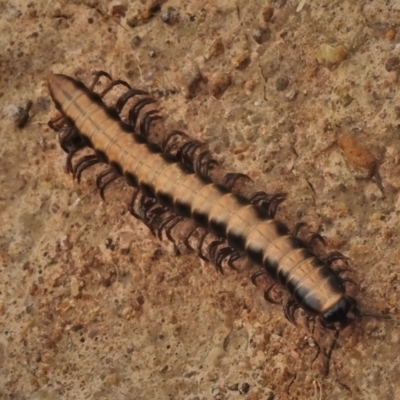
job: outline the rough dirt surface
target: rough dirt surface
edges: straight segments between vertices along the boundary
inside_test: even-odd
[[[396,1],[241,1],[221,0],[108,2],[100,0],[46,2],[0,1],[0,180],[1,229],[0,234],[0,399],[185,399],[192,400],[215,399],[400,399],[398,306],[400,213],[400,92],[398,82],[400,67],[400,3]],[[167,129],[179,128],[206,142],[226,170],[249,174],[259,189],[288,192],[288,199],[281,207],[277,217],[292,226],[302,219],[325,237],[328,247],[349,256],[359,284],[357,297],[362,310],[393,315],[391,320],[365,318],[342,332],[332,356],[328,378],[322,375],[323,360],[317,345],[322,339],[312,338],[305,327],[291,325],[283,316],[282,307],[264,302],[261,291],[251,284],[248,272],[226,271],[223,276],[193,254],[176,255],[169,242],[159,242],[146,227],[128,214],[125,199],[131,191],[121,181],[110,188],[103,203],[95,188],[96,169],[85,171],[80,185],[64,172],[65,156],[47,122],[54,112],[44,79],[49,72],[64,73],[89,83],[91,71],[102,69],[156,95]],[[29,100],[33,103],[24,127],[24,110]]]

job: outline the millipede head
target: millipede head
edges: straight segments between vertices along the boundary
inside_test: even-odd
[[[362,312],[358,309],[356,300],[352,297],[348,296],[342,298],[338,303],[325,313],[320,316],[322,325],[330,329],[343,329],[356,320],[361,318],[368,317],[387,319],[392,319],[389,315],[382,314],[378,314],[367,312]]]
[[[321,321],[322,325],[330,329],[338,329],[338,325],[341,330],[352,323],[356,318],[360,316],[360,311],[357,307],[357,301],[352,297],[348,296],[343,298],[331,308],[323,314],[321,316]]]

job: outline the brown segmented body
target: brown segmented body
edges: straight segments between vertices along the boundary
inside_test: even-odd
[[[230,248],[246,256],[261,267],[272,278],[288,290],[292,297],[293,305],[302,307],[309,314],[319,316],[326,326],[337,322],[343,324],[348,322],[347,312],[356,310],[356,304],[354,299],[346,295],[345,286],[342,279],[329,265],[312,254],[302,241],[289,233],[289,229],[281,223],[271,218],[263,208],[253,204],[248,199],[233,193],[226,188],[190,170],[180,163],[170,159],[149,143],[142,142],[134,135],[135,127],[122,121],[118,115],[104,104],[99,96],[79,82],[67,76],[50,74],[48,78],[49,90],[57,108],[88,146],[93,148],[100,159],[114,167],[120,174],[125,176],[129,184],[136,186],[156,202],[170,209],[176,214],[193,219],[198,226],[205,228],[221,238],[226,239]]]

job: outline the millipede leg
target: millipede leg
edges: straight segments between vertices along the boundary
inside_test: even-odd
[[[208,251],[209,257],[211,261],[215,266],[218,272],[222,273],[223,275],[223,271],[221,263],[222,263],[222,259],[219,259],[218,255],[219,251],[218,248],[221,244],[225,243],[225,239],[220,239],[213,241],[208,247]]]
[[[281,304],[282,300],[281,295],[280,298],[278,300],[273,297],[272,294],[273,289],[276,288],[277,284],[278,283],[274,283],[269,286],[269,287],[265,289],[264,294],[264,299],[268,302],[272,304]]]
[[[251,182],[252,182],[252,179],[246,175],[241,173],[227,173],[224,177],[222,183],[222,185],[230,191],[231,191],[236,183],[239,179],[245,179]]]
[[[307,226],[308,225],[304,222],[297,222],[292,230],[291,234],[296,237],[298,237],[300,230]]]
[[[127,82],[126,82],[122,80],[115,80],[113,81],[112,81],[105,87],[101,93],[99,93],[100,97],[103,98],[110,90],[116,86],[120,85],[125,87],[129,89],[130,91],[131,87]]]
[[[300,307],[296,300],[292,298],[288,300],[284,307],[284,314],[287,320],[292,323],[295,324],[295,318],[294,314],[296,310]]]
[[[144,116],[140,124],[139,133],[142,137],[148,138],[150,129],[150,126],[153,121],[163,118],[159,115],[152,115],[157,113],[159,111],[155,110],[150,110],[144,114]]]
[[[195,225],[192,229],[188,232],[183,241],[184,244],[189,250],[194,251],[196,250],[190,245],[189,240],[194,233],[198,228],[199,227]]]
[[[52,130],[57,131],[61,129],[62,125],[64,125],[65,119],[64,115],[61,114],[49,120],[48,125]],[[62,124],[59,122],[63,121]]]
[[[268,277],[267,273],[264,269],[260,269],[251,275],[250,279],[254,286],[257,286],[257,279],[261,276],[266,276]]]
[[[199,154],[194,164],[194,170],[199,174],[204,177],[209,177],[209,170],[219,165],[219,163],[214,159],[212,159],[211,153],[207,150]]]
[[[141,219],[139,214],[135,211],[135,204],[138,196],[140,192],[138,189],[134,189],[131,200],[128,206],[128,210],[135,218],[140,220]]]
[[[210,232],[204,231],[203,234],[200,239],[199,242],[197,250],[197,255],[198,253],[199,257],[205,261],[209,262],[210,261],[204,254],[202,250],[202,248],[204,244],[205,239],[209,233]]]
[[[350,259],[341,253],[337,251],[335,251],[328,254],[324,257],[323,256],[322,261],[330,265],[334,262],[338,260],[342,260],[346,261]],[[351,270],[350,268],[349,270]]]
[[[69,151],[66,160],[66,169],[68,173],[71,173],[73,171],[72,160],[73,156],[80,150],[81,150],[81,148],[77,148]]]
[[[163,152],[168,154],[173,155],[172,152],[175,148],[179,147],[174,139],[181,138],[186,138],[188,137],[186,133],[185,133],[181,131],[175,130],[171,132],[164,138],[164,139],[162,143],[162,150]]]
[[[139,89],[135,89],[131,88],[123,94],[119,98],[116,103],[115,108],[118,114],[120,114],[124,106],[125,106],[129,99],[139,95],[149,95],[149,93],[145,91]]]
[[[234,263],[235,262],[244,256],[239,252],[235,250],[235,251],[232,252],[228,260],[228,266],[232,269],[236,269]]]
[[[324,376],[328,376],[329,372],[330,362],[332,354],[333,351],[336,345],[338,337],[339,337],[339,330],[336,330],[335,335],[332,341],[330,346],[325,354],[324,366],[323,373]]]
[[[159,227],[155,226],[155,220],[165,214],[169,211],[169,209],[161,206],[155,206],[153,205],[151,209],[146,214],[146,219],[143,219],[143,221],[149,228],[154,235],[156,235],[156,229],[159,229]],[[161,241],[160,233],[159,231],[159,237]]]
[[[180,222],[184,219],[183,217],[172,214],[163,221],[158,228],[158,236],[161,241],[162,239],[162,231],[165,230],[166,235],[169,240],[173,243],[175,244],[175,241],[171,234],[172,229]]]
[[[116,173],[115,169],[113,168],[108,168],[100,173],[97,177],[96,180],[96,186],[100,191],[100,195],[103,200],[104,200],[104,191],[107,186],[114,181],[120,177],[120,175]],[[107,176],[107,179],[103,179],[106,178]]]
[[[204,144],[196,140],[192,140],[183,144],[178,150],[176,155],[177,159],[191,170],[195,172],[197,172],[198,171],[194,171],[194,155],[196,151],[200,148],[204,146]]]
[[[100,77],[104,76],[108,78],[111,82],[112,81],[112,77],[106,72],[101,70],[97,71],[94,71],[93,73],[94,77],[92,82],[91,83],[88,87],[89,90],[92,91],[94,91],[93,90],[100,78]]]
[[[100,162],[100,161],[97,156],[98,155],[86,155],[79,159],[73,168],[73,176],[74,180],[76,178],[79,184],[81,178],[82,172],[86,169]]]
[[[260,191],[262,192],[257,192],[250,196],[249,200],[252,204],[257,205],[265,209],[267,213],[268,218],[274,218],[278,207],[280,203],[286,199],[286,193],[267,194],[266,192]]]
[[[141,110],[143,108],[147,105],[155,102],[155,100],[151,98],[146,98],[139,100],[130,110],[128,116],[128,120],[131,125],[135,126]],[[152,110],[152,111],[157,112],[156,110]]]
[[[319,242],[323,245],[325,246],[326,244],[325,239],[318,233],[311,233],[307,239],[306,242],[307,247],[312,247],[314,242]]]

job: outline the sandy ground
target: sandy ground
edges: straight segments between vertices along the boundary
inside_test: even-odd
[[[2,228],[0,234],[0,399],[193,399],[393,399],[400,398],[398,309],[399,285],[400,92],[398,86],[400,47],[400,3],[396,1],[319,1],[217,1],[113,2],[90,0],[53,2],[0,1],[0,155],[0,207]],[[308,331],[285,320],[281,307],[264,302],[261,291],[251,284],[248,271],[220,274],[193,254],[177,255],[170,243],[157,241],[145,226],[127,214],[128,188],[121,181],[110,188],[103,203],[95,188],[95,169],[86,172],[80,185],[64,172],[65,157],[47,123],[54,111],[44,79],[50,71],[67,74],[87,82],[92,71],[102,69],[156,95],[167,129],[179,128],[206,142],[226,170],[247,173],[258,188],[289,193],[277,216],[291,226],[302,220],[325,237],[329,247],[349,256],[359,284],[357,297],[362,310],[392,314],[392,321],[366,317],[342,332],[333,353],[328,378],[322,375],[323,358]],[[28,101],[33,102],[25,127],[18,127]]]

